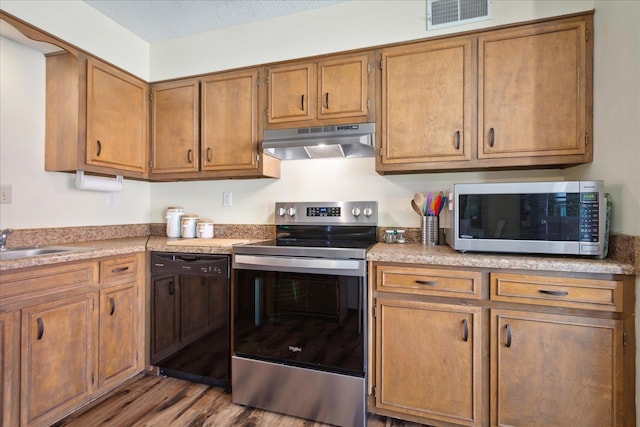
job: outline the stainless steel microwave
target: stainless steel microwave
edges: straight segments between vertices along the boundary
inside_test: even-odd
[[[445,237],[447,242],[453,249],[461,251],[533,253],[572,255],[585,255],[604,258],[608,241],[607,212],[607,199],[603,189],[603,181],[561,181],[557,182],[539,182],[455,184],[448,208],[444,210],[446,217]]]

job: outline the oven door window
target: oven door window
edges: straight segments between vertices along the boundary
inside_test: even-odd
[[[364,375],[364,279],[360,277],[240,270],[236,270],[234,313],[234,353],[239,356],[359,376]]]

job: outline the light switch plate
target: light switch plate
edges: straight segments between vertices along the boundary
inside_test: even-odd
[[[0,187],[0,203],[3,204],[11,204],[12,202],[12,186],[9,184],[1,184]]]
[[[223,206],[226,207],[231,207],[232,205],[232,193],[230,192],[223,192]]]

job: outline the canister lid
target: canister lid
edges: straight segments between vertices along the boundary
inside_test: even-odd
[[[190,214],[186,214],[182,216],[183,221],[184,220],[197,220],[199,218],[198,215]]]
[[[171,206],[167,208],[168,213],[169,212],[183,212],[184,210],[184,208],[183,207]]]
[[[197,224],[208,225],[210,224],[213,225],[213,220],[207,219],[199,219]]]

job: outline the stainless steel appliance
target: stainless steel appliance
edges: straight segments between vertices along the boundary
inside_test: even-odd
[[[264,151],[282,160],[294,160],[316,158],[336,158],[375,157],[375,123],[361,123],[357,124],[332,125],[302,128],[270,130],[264,131],[263,145]]]
[[[151,252],[151,364],[158,367],[161,374],[222,387],[229,388],[230,353],[229,274],[229,257],[225,255],[208,255],[183,253]]]
[[[455,184],[449,209],[445,209],[448,227],[445,231],[447,243],[456,250],[469,251],[535,253],[605,257],[607,247],[607,199],[603,189],[603,181],[562,181],[558,182],[540,182]]]
[[[365,387],[367,373],[366,342],[367,271],[366,252],[377,240],[377,202],[315,202],[311,203],[276,203],[276,240],[263,244],[235,246],[233,256],[234,277],[232,318],[233,322],[232,391],[233,402],[342,426],[364,426],[366,422]]]

